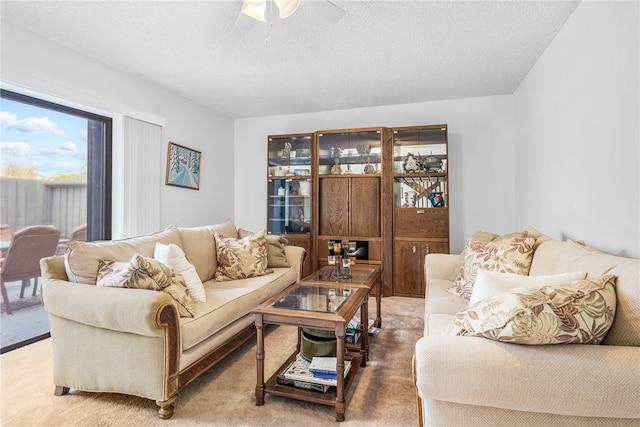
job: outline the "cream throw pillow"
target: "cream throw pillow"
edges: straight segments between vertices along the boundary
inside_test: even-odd
[[[451,287],[447,289],[452,294],[469,299],[472,294],[477,272],[480,269],[524,275],[528,275],[534,252],[535,237],[513,237],[491,242],[469,239],[466,246],[466,256],[461,277],[457,279]]]
[[[187,259],[184,252],[179,246],[172,244],[167,245],[160,243],[156,243],[154,254],[154,258],[164,264],[180,273],[190,291],[193,300],[198,303],[206,302],[206,296],[204,286],[197,273],[195,268]]]
[[[456,315],[450,333],[459,336],[476,336],[509,343],[534,345],[579,343],[586,344],[599,344],[608,332],[614,320],[616,307],[615,281],[617,276],[606,275],[596,278],[588,278],[561,285],[538,288],[518,288],[491,296],[467,307]]]
[[[572,272],[553,275],[526,276],[512,273],[504,273],[480,269],[477,273],[470,300],[470,304],[498,293],[508,291],[514,288],[539,288],[545,286],[549,286],[565,284],[573,281],[583,279],[587,276],[587,272]]]
[[[128,288],[143,289],[161,291],[170,295],[181,317],[194,317],[195,313],[194,302],[181,274],[154,259],[135,254],[128,263],[121,263],[108,260],[100,260],[97,281],[97,286]]]
[[[218,233],[214,233],[216,244],[218,266],[214,277],[216,281],[227,281],[259,276],[274,272],[268,268],[266,241],[265,235],[266,231],[262,230],[253,235],[242,239],[228,238],[221,237]]]

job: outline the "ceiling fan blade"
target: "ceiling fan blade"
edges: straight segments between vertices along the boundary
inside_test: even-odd
[[[304,0],[302,3],[305,7],[327,20],[329,22],[333,23],[337,22],[343,18],[346,13],[344,10],[327,0]]]
[[[234,29],[239,30],[248,30],[252,28],[260,22],[257,20],[241,12],[238,15],[238,16],[234,25]]]

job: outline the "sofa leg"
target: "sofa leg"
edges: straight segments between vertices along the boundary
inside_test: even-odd
[[[165,401],[155,401],[159,408],[157,416],[162,419],[168,419],[172,417],[174,412],[174,405],[176,398],[175,396]]]
[[[69,387],[60,386],[56,385],[54,393],[55,396],[61,396],[69,393],[70,389]]]

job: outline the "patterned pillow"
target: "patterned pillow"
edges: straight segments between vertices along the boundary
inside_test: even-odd
[[[469,239],[465,249],[466,256],[463,267],[462,274],[447,291],[455,295],[470,299],[478,269],[527,275],[533,258],[535,238],[531,237],[513,237],[490,242]]]
[[[266,268],[268,267],[266,242],[265,230],[256,233],[251,236],[240,239],[221,237],[218,233],[214,233],[216,244],[218,266],[214,277],[215,281],[227,281],[259,276],[272,273],[274,271]]]
[[[265,237],[267,244],[267,258],[268,268],[287,268],[292,266],[286,260],[284,247],[287,242],[287,239],[281,236],[267,234]],[[238,229],[238,237],[241,238],[250,237],[256,233],[242,229]]]
[[[181,317],[195,317],[195,305],[184,280],[180,274],[158,261],[136,253],[128,263],[116,262],[108,260],[100,260],[97,281],[97,286],[145,289],[165,292],[171,296]]]
[[[502,235],[497,234],[480,230],[476,230],[469,238],[470,239],[486,242],[494,242],[515,237],[527,237],[529,231],[524,231],[514,232]],[[450,279],[451,281],[455,281],[464,275],[464,266],[465,260],[468,254],[468,250],[466,246],[460,254],[452,275]]]
[[[596,278],[587,278],[562,285],[537,288],[519,288],[489,297],[467,307],[457,314],[450,332],[458,336],[477,336],[510,343],[534,345],[579,343],[588,344],[599,344],[605,336],[613,322],[616,308],[615,282],[616,276],[606,275]]]

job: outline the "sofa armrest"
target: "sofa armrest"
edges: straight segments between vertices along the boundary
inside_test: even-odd
[[[483,338],[444,336],[422,337],[415,346],[416,368],[416,382],[421,399],[435,400],[515,410],[575,416],[629,418],[640,418],[640,407],[636,398],[640,395],[640,348],[634,347],[599,345],[560,345],[530,346],[501,343]]]
[[[458,262],[459,255],[451,254],[432,253],[425,256],[425,270],[426,280],[435,279],[439,279],[450,280],[453,273]]]
[[[306,255],[306,251],[304,248],[297,246],[290,245],[284,246],[285,254],[286,261],[293,267],[296,272],[296,281],[299,281],[302,277],[302,273],[304,262]]]
[[[152,337],[162,336],[166,332],[161,324],[166,323],[161,317],[161,313],[165,308],[177,312],[169,295],[165,293],[151,290],[101,287],[75,283],[43,276],[42,289],[42,298],[45,309],[50,314],[76,322],[100,328]]]

